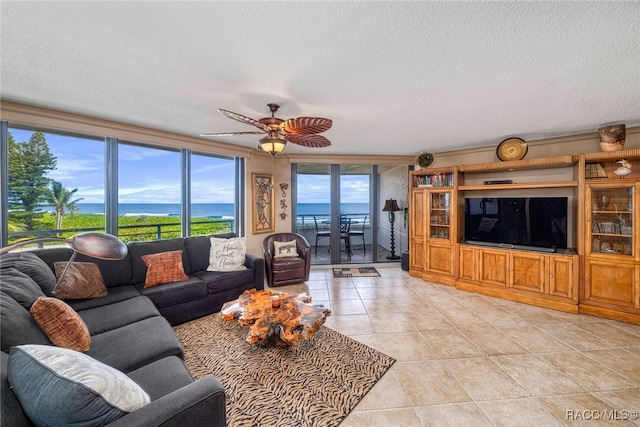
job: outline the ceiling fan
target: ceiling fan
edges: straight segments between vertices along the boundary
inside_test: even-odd
[[[274,156],[283,151],[288,142],[307,147],[326,147],[332,144],[326,137],[317,134],[332,128],[332,120],[318,117],[299,117],[286,120],[274,117],[280,106],[271,102],[267,106],[272,116],[256,120],[237,113],[222,109],[217,109],[220,113],[234,120],[256,126],[260,131],[213,133],[200,134],[201,136],[212,137],[230,136],[252,134],[268,134],[258,141],[258,147]]]

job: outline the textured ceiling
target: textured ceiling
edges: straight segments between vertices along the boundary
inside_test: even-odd
[[[280,103],[279,117],[316,116],[334,119],[334,126],[323,134],[332,141],[332,147],[317,149],[288,145],[287,152],[327,154],[415,154],[426,149],[435,152],[496,144],[511,135],[530,140],[594,131],[601,125],[616,122],[640,125],[640,2],[347,2],[343,1],[165,2],[0,2],[1,34],[1,98],[195,136],[205,132],[250,131],[256,128],[226,118],[215,110],[220,107],[257,119],[268,115],[267,102]],[[222,141],[254,148],[257,135],[217,138]]]

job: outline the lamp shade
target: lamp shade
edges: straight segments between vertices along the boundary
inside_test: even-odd
[[[389,199],[385,201],[385,205],[382,211],[389,212],[400,211],[401,209],[399,208],[395,199]]]
[[[263,138],[258,141],[258,147],[264,151],[269,153],[273,156],[283,151],[286,146],[287,142],[286,140],[280,138],[268,136]]]
[[[75,235],[68,240],[69,246],[74,250],[85,255],[100,259],[111,260],[117,260],[122,259],[126,256],[128,251],[127,247],[124,243],[114,236],[106,233],[87,232]]]

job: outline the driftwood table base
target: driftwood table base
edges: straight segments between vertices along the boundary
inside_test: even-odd
[[[320,305],[311,305],[311,297],[304,294],[293,296],[269,289],[260,291],[253,290],[246,291],[236,300],[230,301],[224,304],[220,312],[222,319],[229,321],[237,319],[240,326],[251,325],[247,336],[246,341],[252,344],[265,345],[274,345],[279,347],[298,346],[303,339],[310,339],[320,328],[330,314],[329,310]]]

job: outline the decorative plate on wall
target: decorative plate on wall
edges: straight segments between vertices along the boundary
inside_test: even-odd
[[[421,152],[415,159],[415,165],[419,167],[420,168],[426,168],[430,166],[434,162],[435,158],[434,154],[433,154],[429,152]]]
[[[498,146],[496,152],[498,157],[501,161],[518,160],[524,158],[528,150],[528,145],[523,139],[519,138],[509,138],[502,141]]]

